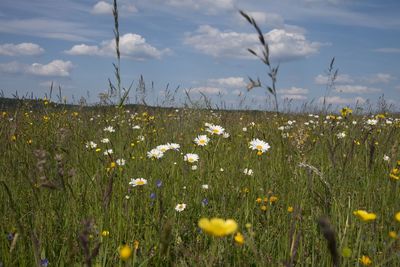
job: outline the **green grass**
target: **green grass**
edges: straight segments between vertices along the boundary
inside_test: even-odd
[[[155,109],[136,107],[120,109],[108,108],[63,109],[50,104],[33,109],[28,104],[15,110],[9,109],[0,114],[0,169],[0,213],[2,218],[0,244],[0,260],[4,266],[29,266],[40,265],[40,260],[47,259],[50,266],[80,266],[84,264],[98,266],[227,266],[333,266],[324,236],[318,228],[318,220],[323,216],[328,217],[335,234],[339,255],[344,248],[350,248],[352,253],[349,257],[340,256],[341,266],[358,266],[362,255],[370,257],[374,265],[400,266],[399,240],[390,238],[389,231],[399,233],[400,225],[393,217],[399,210],[399,182],[388,177],[399,159],[400,121],[393,118],[391,124],[385,124],[390,115],[379,119],[377,126],[366,126],[367,117],[353,115],[340,120],[296,114],[280,115],[262,112],[230,112],[183,109]],[[198,228],[197,223],[201,217],[234,218],[245,238],[244,246],[236,245],[232,235],[220,238],[208,236]],[[146,153],[157,146],[170,142],[178,143],[181,147],[179,151],[167,151],[161,159],[148,159]],[[260,156],[248,147],[254,137],[270,143],[271,149]],[[223,126],[230,135],[228,139],[205,132],[205,122]],[[118,248],[125,243],[133,249],[135,240],[139,247],[125,263],[119,257]],[[364,223],[352,213],[359,208],[376,213],[378,219]],[[187,153],[197,153],[200,158],[195,171],[182,157]],[[200,134],[207,134],[212,141],[205,147],[197,147],[192,140]],[[139,187],[129,187],[130,178],[146,178],[149,184]],[[84,147],[89,140],[95,142],[100,152]],[[126,159],[126,165],[109,168],[119,158]],[[178,203],[187,203],[187,208],[180,213],[174,209]],[[296,120],[290,129],[282,131],[277,127],[288,125],[288,120]],[[112,148],[114,152],[110,157],[102,155],[106,148]],[[254,170],[253,177],[243,174],[245,167]],[[274,204],[263,200],[272,196],[279,198]],[[116,131],[110,134],[102,129],[112,125]],[[347,135],[340,140],[336,135],[344,131]],[[111,142],[105,145],[100,140],[107,137]],[[390,161],[383,161],[384,155],[390,156]],[[109,236],[101,236],[104,230],[109,232]],[[209,185],[209,189],[202,189],[203,184]],[[316,123],[305,125],[311,119]],[[206,198],[209,205],[201,204]],[[141,129],[131,129],[138,124]],[[293,207],[293,212],[288,212],[288,207]],[[162,187],[156,186],[160,179]]]

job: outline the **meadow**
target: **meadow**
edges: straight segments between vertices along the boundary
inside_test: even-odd
[[[1,209],[0,266],[284,266],[400,266],[399,232],[400,228],[399,182],[400,170],[400,118],[390,114],[357,114],[346,108],[330,114],[280,114],[265,112],[153,108],[142,106],[102,107],[67,107],[44,99],[33,107],[30,102],[23,102],[17,107],[2,110],[0,116],[1,159],[0,187]]]

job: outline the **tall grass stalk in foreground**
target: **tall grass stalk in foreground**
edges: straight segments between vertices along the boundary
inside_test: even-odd
[[[275,110],[276,113],[279,114],[279,110],[277,94],[276,87],[277,77],[279,66],[273,67],[270,62],[270,55],[269,46],[265,39],[263,34],[256,22],[254,18],[244,12],[240,10],[240,14],[254,27],[258,34],[259,42],[260,40],[262,56],[260,56],[257,52],[250,48],[247,49],[250,53],[259,58],[268,68],[268,75],[271,80],[271,86],[267,86],[268,92],[272,94],[274,98]],[[255,87],[261,87],[261,83],[259,78],[257,82],[250,78],[250,83],[246,89],[250,90]]]
[[[119,44],[120,37],[119,28],[119,17],[117,0],[113,0],[113,9],[112,11],[114,19],[114,27],[115,49],[117,62],[113,64],[116,81],[116,85],[112,83],[109,78],[109,86],[110,90],[109,97],[113,98],[117,97],[118,107],[122,107],[127,99],[133,83],[132,82],[128,89],[122,87],[121,82],[121,66],[120,62],[121,54]]]

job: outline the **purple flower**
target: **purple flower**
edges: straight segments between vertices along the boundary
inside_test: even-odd
[[[49,263],[48,259],[44,258],[46,259],[41,259],[41,266],[43,267],[47,267]]]
[[[152,199],[155,199],[156,197],[156,193],[152,192],[150,195],[151,200]]]
[[[161,180],[157,180],[156,183],[157,188],[160,188],[162,185],[163,184]]]
[[[209,202],[207,198],[204,198],[201,203],[202,203],[202,205],[203,207],[208,205]]]

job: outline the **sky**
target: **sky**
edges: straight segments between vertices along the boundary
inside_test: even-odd
[[[142,74],[146,85],[146,103],[154,105],[182,105],[190,96],[191,101],[200,103],[205,96],[218,108],[272,109],[271,95],[267,93],[266,86],[271,85],[267,67],[246,49],[250,47],[258,52],[260,48],[256,31],[237,11],[242,10],[253,17],[261,29],[269,45],[271,66],[279,66],[276,86],[281,107],[289,109],[309,105],[320,105],[324,99],[335,107],[362,105],[376,105],[383,96],[387,104],[392,105],[399,111],[400,92],[400,1],[395,0],[149,0],[118,0],[122,85],[126,88],[134,84],[129,97],[131,103],[135,102],[138,94],[135,89]],[[61,89],[68,102],[76,102],[83,96],[88,103],[98,103],[100,94],[108,91],[108,79],[115,82],[113,63],[116,62],[114,35],[114,19],[112,15],[112,0],[0,0],[0,89],[5,97],[42,97],[49,94],[50,85]],[[327,90],[327,72],[333,56],[335,60],[334,68],[338,70],[335,86]],[[263,87],[248,91],[249,77],[255,80],[259,78]]]

